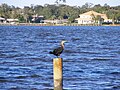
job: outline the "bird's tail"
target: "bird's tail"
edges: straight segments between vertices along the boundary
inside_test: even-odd
[[[51,51],[48,53],[53,54],[53,52]]]

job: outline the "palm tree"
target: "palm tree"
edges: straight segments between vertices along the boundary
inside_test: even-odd
[[[103,18],[99,15],[96,16],[97,24],[100,25],[101,25],[103,20]]]
[[[96,18],[94,14],[91,14],[93,24],[94,23],[95,25],[96,21]]]
[[[58,4],[62,1],[63,2],[64,2],[65,4],[66,0],[56,0],[55,3]]]
[[[53,14],[51,17],[52,20],[55,20],[56,18],[55,14],[54,16]]]
[[[103,20],[103,18],[99,15],[95,16],[94,14],[91,14],[92,19],[95,25],[96,24],[101,25]]]

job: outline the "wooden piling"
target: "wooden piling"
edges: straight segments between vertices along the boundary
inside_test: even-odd
[[[54,58],[53,61],[53,70],[54,84],[54,90],[62,90],[63,86],[62,75],[62,58]]]

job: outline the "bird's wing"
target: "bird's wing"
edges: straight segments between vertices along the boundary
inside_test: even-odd
[[[57,54],[61,54],[63,50],[63,48],[61,47],[59,47],[55,49],[54,49],[53,53],[54,52]]]

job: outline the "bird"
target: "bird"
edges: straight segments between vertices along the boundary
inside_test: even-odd
[[[64,48],[64,43],[68,41],[65,40],[62,40],[60,44],[60,47],[57,48],[52,51],[49,52],[49,53],[54,55],[58,57],[58,55],[59,57],[62,52],[63,52]]]

